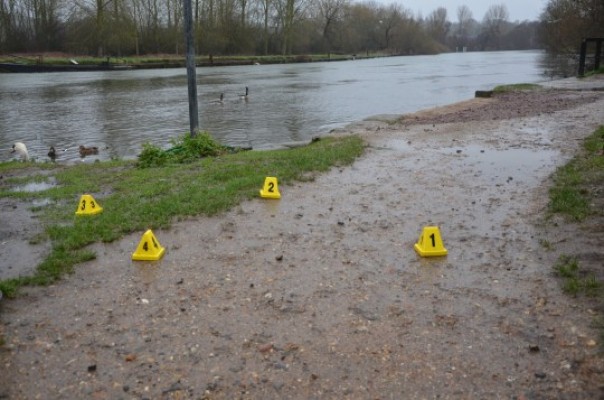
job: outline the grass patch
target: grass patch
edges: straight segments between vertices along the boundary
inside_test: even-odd
[[[590,206],[591,201],[604,182],[604,157],[602,153],[604,146],[604,126],[598,129],[584,141],[584,151],[573,159],[567,164],[558,168],[554,175],[554,184],[550,189],[549,212],[554,213],[561,213],[576,221],[581,221],[595,211],[599,213],[603,210],[593,210]]]
[[[549,251],[553,250],[553,246],[551,242],[545,239],[540,239],[539,242],[540,245],[545,249]]]
[[[585,73],[584,76],[583,76],[579,78],[584,78],[595,75],[604,74],[604,67],[600,67],[599,69],[595,70],[595,69]]]
[[[564,292],[571,295],[576,296],[582,293],[588,296],[596,296],[601,294],[602,282],[599,282],[595,276],[580,270],[578,262],[576,258],[565,255],[562,255],[554,266],[554,270],[557,276],[562,279],[562,287]]]
[[[64,274],[73,271],[74,265],[95,258],[94,254],[86,250],[85,246],[97,242],[112,242],[132,232],[169,227],[173,221],[199,215],[214,215],[227,210],[245,200],[257,197],[266,176],[277,176],[282,186],[297,180],[307,180],[316,173],[328,171],[331,167],[351,164],[363,151],[364,145],[360,138],[353,136],[342,138],[324,138],[305,147],[285,150],[221,153],[217,156],[193,160],[188,156],[184,157],[186,163],[167,162],[160,167],[139,168],[134,161],[112,161],[63,167],[55,166],[52,172],[58,186],[37,193],[17,193],[6,190],[0,191],[0,196],[19,196],[25,198],[48,198],[53,202],[39,211],[38,217],[45,227],[45,234],[52,244],[52,251],[38,267],[35,276],[0,281],[0,290],[10,297],[23,285],[42,285],[54,282]],[[104,209],[103,213],[88,217],[78,217],[74,215],[80,196],[85,193],[92,194]],[[37,165],[29,165],[28,179],[33,181],[40,178],[35,172]],[[199,149],[195,142],[191,148]]]
[[[493,90],[494,93],[503,93],[517,91],[524,91],[541,89],[541,86],[537,84],[525,83],[519,83],[521,84],[516,84],[502,85],[496,86]]]

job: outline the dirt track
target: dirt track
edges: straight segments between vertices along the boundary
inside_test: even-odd
[[[527,97],[476,100],[410,116],[395,124],[381,116],[347,128],[346,133],[361,133],[369,144],[366,154],[351,167],[335,169],[312,182],[281,188],[282,200],[248,202],[225,215],[178,223],[171,230],[154,232],[168,252],[159,263],[133,263],[129,258],[141,235],[131,235],[118,243],[95,246],[99,259],[83,265],[59,284],[46,288],[29,288],[18,299],[1,302],[0,315],[7,343],[0,352],[0,398],[21,399],[47,398],[294,399],[514,398],[523,399],[592,399],[604,397],[604,361],[598,354],[599,339],[591,323],[597,311],[592,304],[563,295],[551,269],[561,252],[588,250],[595,263],[602,261],[604,231],[586,236],[579,226],[561,232],[543,221],[549,174],[575,154],[582,139],[604,122],[604,92],[544,92]],[[413,249],[423,225],[439,225],[448,255],[440,258],[419,258]],[[550,252],[539,243],[555,243]]]

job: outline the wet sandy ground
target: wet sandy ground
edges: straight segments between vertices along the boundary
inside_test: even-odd
[[[386,123],[382,117],[350,127],[348,131],[362,134],[368,143],[367,153],[350,167],[335,169],[311,182],[281,188],[282,200],[254,200],[216,218],[201,218],[176,224],[170,230],[153,232],[168,252],[160,262],[133,262],[129,259],[143,233],[109,245],[95,245],[99,259],[78,267],[76,272],[51,288],[28,288],[17,300],[3,301],[0,312],[6,344],[0,352],[0,398],[19,399],[121,399],[361,399],[446,398],[593,399],[604,396],[604,363],[597,357],[599,340],[591,324],[596,310],[561,293],[551,268],[559,254],[540,245],[556,228],[543,229],[542,213],[546,207],[548,176],[576,152],[583,138],[604,122],[604,93],[568,93],[564,96],[583,97],[583,101],[544,113],[534,111],[518,118],[498,119],[491,100],[470,101],[447,109],[454,114],[485,104],[493,115],[491,119],[431,120],[448,113],[446,108],[425,114],[415,122]],[[412,248],[425,225],[439,225],[448,255],[440,258],[419,258]],[[602,234],[580,243],[601,252]]]

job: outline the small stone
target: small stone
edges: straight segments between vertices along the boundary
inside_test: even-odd
[[[259,352],[264,353],[271,351],[273,348],[273,344],[271,343],[266,343],[268,344],[259,345],[257,348]]]
[[[126,355],[124,359],[125,359],[126,362],[130,362],[136,360],[136,355],[134,354],[129,354],[127,355]]]
[[[283,363],[279,362],[275,362],[273,365],[274,368],[280,370],[287,370],[287,365]]]
[[[457,150],[456,153],[458,154],[462,153],[462,150]]]

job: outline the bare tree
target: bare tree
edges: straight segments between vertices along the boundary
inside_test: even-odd
[[[467,41],[469,25],[473,17],[472,11],[470,9],[467,5],[462,5],[458,7],[457,12],[458,25],[457,34],[457,46],[463,46],[467,45]]]
[[[344,9],[349,4],[349,0],[317,0],[317,6],[322,23],[322,34],[323,40],[327,47],[328,52],[331,52],[333,44],[333,38],[336,25],[342,17]]]
[[[276,0],[276,7],[279,19],[281,31],[281,50],[282,54],[291,54],[293,45],[293,40],[294,24],[303,17],[307,4],[307,0]]]
[[[442,44],[445,44],[447,35],[450,27],[450,23],[447,18],[447,10],[443,7],[439,7],[430,14],[426,20],[428,31],[431,37]]]
[[[600,0],[550,0],[540,18],[542,26],[541,40],[549,51],[555,53],[576,53],[581,41],[584,37],[593,37],[604,36],[604,1]]]
[[[270,36],[269,31],[269,22],[273,5],[273,0],[259,0],[259,4],[261,9],[262,21],[262,26],[263,38],[262,36],[263,44],[263,49],[264,55],[268,55],[269,40]]]
[[[506,4],[499,4],[490,6],[483,19],[482,45],[483,49],[491,49],[498,50],[502,47],[500,41],[508,22],[509,15]]]

